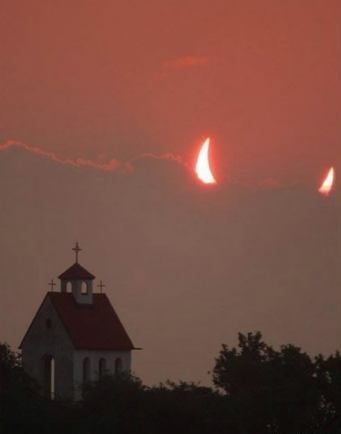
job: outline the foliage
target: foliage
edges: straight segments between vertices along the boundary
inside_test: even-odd
[[[332,434],[339,434],[341,431],[341,356],[338,351],[334,354],[325,359],[321,354],[316,359],[316,367],[317,377],[319,381],[319,387],[321,392],[323,408],[321,425],[325,426],[325,432]]]
[[[217,359],[213,373],[213,381],[215,385],[225,391],[234,414],[239,433],[244,434],[252,432],[263,434],[267,432],[280,434],[295,433],[314,433],[318,424],[321,396],[315,371],[315,364],[306,353],[302,353],[300,348],[290,345],[282,346],[278,352],[263,341],[261,333],[239,334],[239,343],[238,348],[230,348],[224,344]]]
[[[83,401],[77,404],[52,402],[43,397],[35,383],[22,369],[20,357],[4,344],[0,344],[0,433],[5,434],[35,432],[41,434],[67,432],[87,434],[109,434],[113,433],[128,434],[183,434],[264,434],[268,433],[285,434],[339,434],[341,430],[341,356],[338,352],[325,358],[321,354],[314,359],[294,345],[284,345],[276,350],[264,342],[260,332],[239,335],[238,347],[222,346],[213,370],[213,381],[215,389],[192,383],[168,381],[152,387],[147,387],[135,376],[124,374],[104,376],[100,381],[84,384]]]
[[[83,391],[83,408],[86,424],[90,432],[94,434],[99,433],[106,434],[119,432],[120,434],[138,432],[143,420],[143,414],[142,410],[145,387],[140,380],[136,377],[125,374],[109,375],[103,377],[99,382],[86,384]]]
[[[135,377],[124,375],[117,375],[104,377],[100,382],[87,385],[84,391],[84,398],[83,407],[88,421],[87,425],[91,433],[102,433],[107,434],[116,432],[125,433],[141,433],[156,434],[161,432],[164,434],[177,432],[196,433],[221,433],[221,428],[226,424],[224,398],[210,388],[182,382],[178,384],[170,382],[149,388],[142,385],[141,381]]]
[[[47,433],[49,434],[60,433],[62,429],[67,433],[70,425],[74,424],[77,414],[76,409],[71,409],[60,403],[55,403],[46,399],[41,395],[37,384],[26,374],[21,365],[21,360],[19,355],[11,351],[8,345],[4,344],[0,344],[0,434],[9,434],[18,433],[23,434],[35,432],[41,434]]]

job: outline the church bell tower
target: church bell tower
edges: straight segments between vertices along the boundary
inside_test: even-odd
[[[59,277],[61,284],[60,288],[62,293],[68,292],[72,292],[73,295],[77,303],[82,304],[92,304],[93,300],[93,281],[96,277],[79,264],[78,259],[79,253],[81,250],[77,241],[73,250],[75,253],[75,263],[60,275]]]

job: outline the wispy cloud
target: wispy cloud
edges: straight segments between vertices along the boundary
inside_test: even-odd
[[[20,148],[34,155],[48,159],[58,164],[67,165],[80,168],[82,167],[86,168],[90,168],[101,171],[110,172],[118,172],[124,174],[128,174],[134,171],[137,162],[143,160],[151,159],[158,160],[165,160],[178,163],[179,164],[184,164],[181,156],[170,153],[160,154],[145,153],[127,161],[121,161],[117,159],[110,159],[105,162],[100,162],[95,160],[82,158],[83,157],[73,158],[63,158],[52,152],[47,151],[39,147],[21,142],[16,140],[8,140],[0,145],[0,152],[13,148]]]
[[[164,160],[175,162],[180,164],[184,164],[183,157],[178,154],[169,153],[159,154],[148,153],[144,153],[137,157],[135,157],[132,161],[131,159],[132,162],[145,159]]]

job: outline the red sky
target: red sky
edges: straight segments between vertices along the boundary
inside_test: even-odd
[[[238,331],[259,327],[276,343],[290,339],[312,351],[328,351],[338,346],[339,319],[337,225],[339,210],[337,194],[328,202],[315,194],[318,183],[330,164],[341,167],[341,85],[341,3],[336,0],[255,0],[90,1],[2,0],[0,20],[0,96],[0,175],[2,248],[0,274],[3,284],[0,338],[16,345],[48,286],[44,283],[67,267],[71,259],[69,249],[76,237],[86,246],[85,263],[94,274],[105,277],[109,295],[123,313],[138,344],[147,350],[137,357],[137,371],[148,381],[164,380],[166,376],[202,379],[221,342],[231,340]],[[213,140],[214,167],[221,182],[217,189],[207,191],[194,181],[190,168],[201,140],[209,134]],[[83,168],[78,170],[62,162],[78,159]],[[20,148],[3,146],[18,141],[24,145]],[[316,328],[313,340],[310,330],[313,322]],[[321,330],[330,337],[316,337]],[[312,297],[312,306],[304,310]],[[168,330],[161,336],[160,327]]]
[[[19,139],[68,156],[128,159],[145,152],[161,153],[174,152],[190,159],[194,142],[204,135],[211,135],[216,139],[221,172],[230,170],[236,180],[275,176],[292,181],[311,181],[321,166],[339,158],[340,117],[341,29],[341,5],[337,0],[235,1],[224,0],[140,1],[38,1],[22,2],[5,0],[2,4],[0,31],[2,62],[0,73],[2,104],[0,123],[2,140]]]

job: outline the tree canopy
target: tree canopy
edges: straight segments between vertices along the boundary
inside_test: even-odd
[[[4,344],[0,344],[0,432],[4,434],[33,432],[42,433],[67,432],[87,434],[109,434],[118,432],[122,434],[169,434],[173,433],[200,434],[267,434],[336,434],[341,432],[341,357],[339,352],[326,356],[311,357],[295,345],[283,345],[277,350],[265,343],[260,332],[238,335],[238,344],[235,348],[223,344],[216,359],[212,373],[213,387],[183,382],[175,383],[171,381],[148,387],[138,378],[130,374],[108,375],[102,377],[99,381],[85,384],[82,402],[68,404],[57,401],[51,402],[41,394],[38,386],[23,370],[20,357]]]

